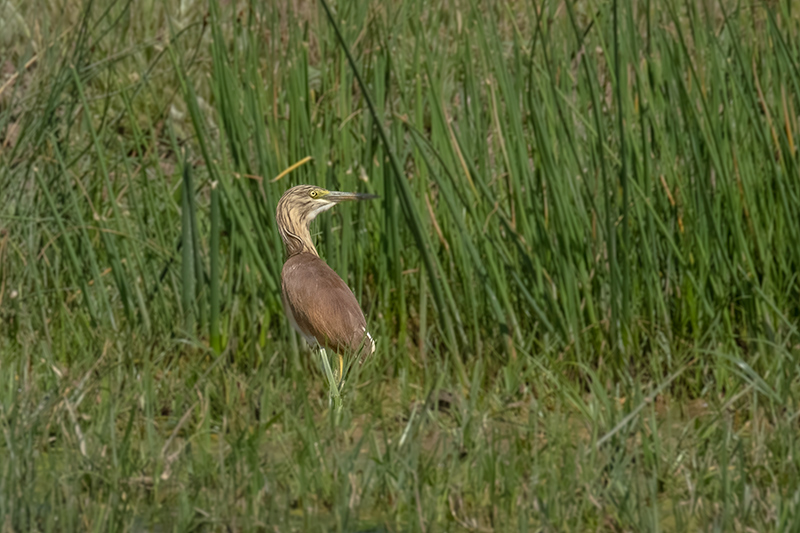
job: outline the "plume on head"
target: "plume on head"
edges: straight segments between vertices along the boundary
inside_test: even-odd
[[[330,192],[325,189],[309,185],[298,185],[287,190],[282,196],[278,203],[276,211],[276,220],[279,232],[287,250],[289,256],[304,252],[310,253],[319,256],[311,240],[309,229],[310,222],[321,212],[333,207],[336,203],[322,200]]]
[[[289,256],[302,252],[306,252],[318,255],[311,240],[308,227],[310,223],[318,214],[331,208],[341,201],[370,199],[378,197],[370,194],[333,191],[310,185],[298,185],[287,190],[279,200],[276,212],[276,219],[279,231],[284,242]]]

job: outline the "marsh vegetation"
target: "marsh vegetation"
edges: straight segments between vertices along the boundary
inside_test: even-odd
[[[787,531],[799,520],[800,180],[797,144],[800,101],[800,29],[795,2],[601,2],[335,1],[330,20],[319,2],[0,0],[0,530],[5,531],[689,531]],[[379,346],[347,388],[342,421],[333,425],[324,377],[282,313],[278,282],[284,251],[273,220],[276,201],[289,186],[300,183],[380,195],[381,200],[338,207],[313,225],[317,249],[356,294]]]

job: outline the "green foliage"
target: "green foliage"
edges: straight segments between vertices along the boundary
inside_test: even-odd
[[[797,146],[800,99],[800,36],[792,3],[590,2],[262,2],[12,2],[0,6],[0,339],[0,530],[423,530],[786,530],[796,523],[800,446],[796,441],[800,305],[800,187]],[[347,383],[342,420],[332,416],[324,377],[284,318],[278,291],[283,252],[273,212],[282,191],[299,183],[380,194],[381,200],[340,206],[314,223],[319,253],[353,288],[378,342],[378,353]]]

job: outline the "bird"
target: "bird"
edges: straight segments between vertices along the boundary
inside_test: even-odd
[[[352,291],[336,272],[321,259],[311,239],[309,224],[321,213],[330,209],[340,202],[378,198],[372,194],[332,191],[312,185],[297,185],[287,190],[279,200],[276,210],[276,221],[278,230],[286,250],[286,260],[281,271],[281,294],[284,311],[291,325],[311,346],[319,349],[323,370],[328,380],[331,397],[337,409],[341,409],[340,391],[344,376],[344,355],[359,359],[360,364],[375,351],[375,342],[368,331],[364,314]],[[325,350],[333,351],[338,357],[338,374],[334,376]]]

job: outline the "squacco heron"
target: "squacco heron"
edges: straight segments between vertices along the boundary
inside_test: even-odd
[[[287,252],[287,259],[282,269],[281,280],[282,299],[285,312],[291,324],[311,346],[319,348],[323,369],[328,380],[332,398],[337,409],[341,409],[340,388],[344,375],[344,355],[355,357],[361,362],[375,350],[375,343],[367,330],[365,317],[353,293],[344,281],[319,256],[310,237],[309,225],[319,213],[326,211],[341,201],[372,199],[376,195],[331,191],[311,185],[298,185],[285,192],[278,203],[276,213],[277,226]],[[337,376],[331,369],[326,349],[333,351],[338,357]]]

